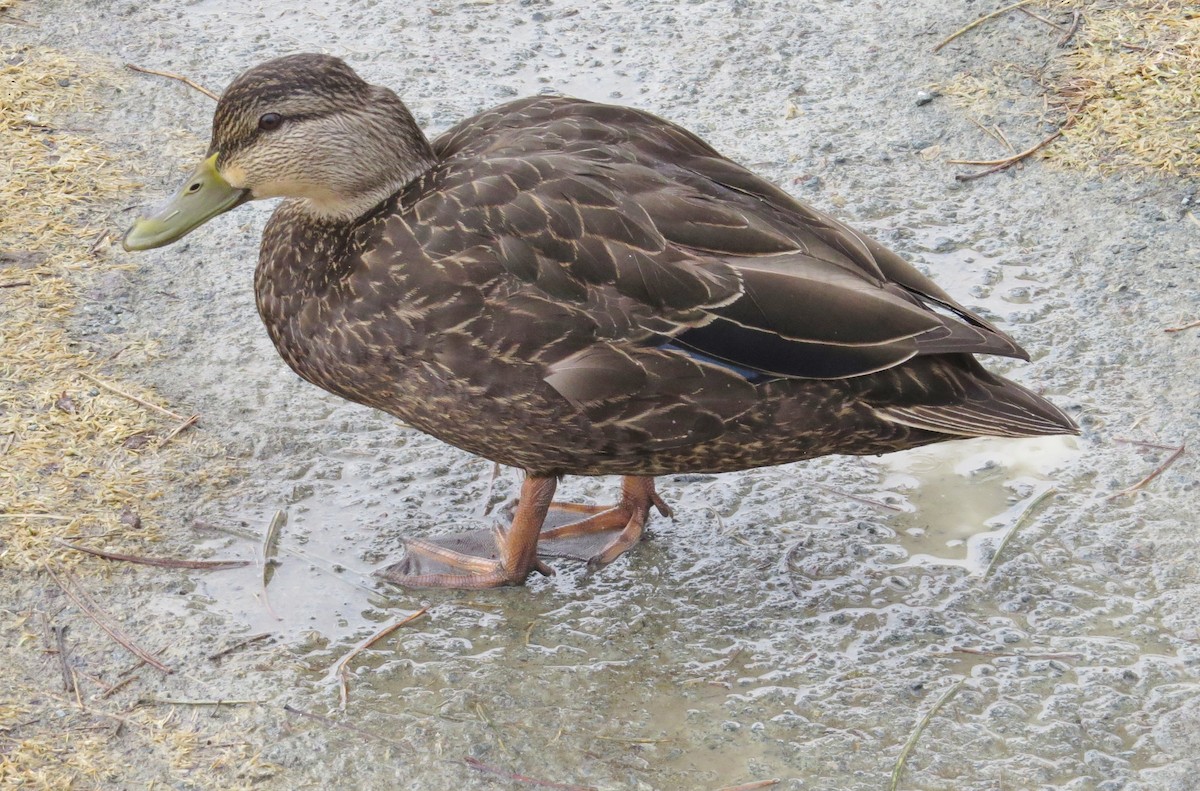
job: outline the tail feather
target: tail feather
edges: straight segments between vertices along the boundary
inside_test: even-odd
[[[1045,399],[1012,381],[985,372],[984,377],[975,377],[975,385],[964,399],[955,403],[937,404],[892,405],[876,407],[875,412],[882,419],[920,429],[966,437],[998,436],[1003,437],[1024,437],[1078,433],[1078,427],[1068,415]]]

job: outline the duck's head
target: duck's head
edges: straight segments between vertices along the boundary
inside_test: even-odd
[[[300,199],[300,207],[316,219],[346,221],[361,215],[431,167],[435,158],[428,142],[403,103],[391,90],[366,83],[342,60],[327,55],[303,54],[277,58],[249,69],[234,80],[221,97],[214,116],[212,138],[206,157],[169,201],[136,221],[122,240],[126,250],[144,250],[169,244],[214,217],[252,199],[279,197]]]

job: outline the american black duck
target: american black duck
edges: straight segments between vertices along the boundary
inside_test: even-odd
[[[448,443],[527,473],[510,524],[495,531],[495,551],[465,552],[455,538],[409,541],[407,558],[382,573],[401,585],[473,588],[523,583],[531,571],[551,572],[538,557],[538,543],[588,535],[595,539],[594,564],[608,563],[639,541],[651,508],[670,514],[653,487],[653,476],[686,472],[724,472],[835,454],[876,454],[970,436],[1022,437],[1076,432],[1071,419],[1043,398],[982,368],[973,354],[1028,357],[1011,338],[962,306],[897,255],[723,157],[692,133],[640,110],[556,97],[523,98],[465,120],[430,143],[392,90],[368,84],[338,58],[306,53],[265,62],[236,77],[217,104],[208,156],[159,214],[137,221],[123,241],[129,251],[169,244],[204,222],[250,199],[283,197],[265,230],[255,280],[259,312],[280,354],[301,377],[342,397],[386,411]],[[566,475],[624,475],[620,501],[610,509],[552,503],[557,478]],[[558,527],[541,532],[551,510]]]

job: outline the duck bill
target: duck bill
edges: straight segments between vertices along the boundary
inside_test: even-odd
[[[232,209],[250,199],[250,191],[231,186],[219,173],[216,166],[217,154],[213,154],[202,162],[174,195],[146,216],[140,217],[124,235],[122,245],[126,251],[146,250],[170,244],[214,217]]]

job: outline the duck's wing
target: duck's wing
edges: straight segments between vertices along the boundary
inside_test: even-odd
[[[419,221],[448,229],[446,252],[461,244],[462,229],[471,228],[496,249],[504,269],[551,300],[582,308],[600,325],[599,337],[652,344],[659,340],[764,376],[831,378],[856,376],[892,367],[919,354],[986,353],[1026,357],[1013,340],[962,306],[895,254],[843,224],[803,204],[747,170],[723,158],[691,132],[633,109],[544,97],[514,103],[469,120],[434,143],[444,161],[438,201],[416,209]],[[436,237],[426,247],[438,250]]]
[[[499,400],[529,401],[532,387],[547,386],[580,410],[611,442],[612,451],[688,445],[719,435],[731,421],[760,404],[759,383],[769,379],[807,378],[857,382],[846,390],[878,405],[877,418],[957,434],[973,420],[982,434],[991,422],[1012,422],[982,401],[963,414],[941,416],[940,405],[963,411],[963,388],[983,371],[964,352],[1025,356],[1011,339],[957,303],[898,256],[721,157],[702,141],[679,127],[635,110],[544,97],[518,102],[469,120],[433,143],[442,164],[407,189],[384,231],[396,281],[429,343],[422,353],[441,376]],[[945,386],[924,377],[925,361],[935,364]],[[1056,422],[1058,411],[1045,403],[1047,421]],[[901,364],[925,354],[916,370]]]

